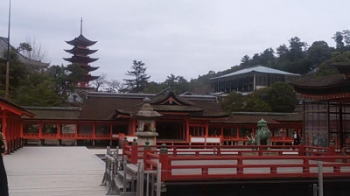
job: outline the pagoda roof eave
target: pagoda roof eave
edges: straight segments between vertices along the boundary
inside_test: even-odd
[[[86,66],[82,66],[82,68],[89,72],[91,72],[96,70],[100,67]]]
[[[73,47],[75,48],[73,48],[69,50],[63,50],[69,53],[74,55],[79,54],[89,55],[97,52],[99,50],[92,50],[85,48]]]
[[[93,45],[97,43],[97,41],[92,41],[88,39],[81,34],[79,36],[74,39],[70,41],[66,41],[66,43],[67,43],[74,46],[89,46]]]
[[[72,63],[78,63],[76,64],[83,63],[91,63],[98,60],[98,58],[94,58],[79,56],[73,56],[69,58],[63,58],[63,59]]]

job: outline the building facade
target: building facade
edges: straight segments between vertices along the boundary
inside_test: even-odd
[[[292,83],[295,89],[304,99],[304,128],[305,144],[320,146],[333,146],[339,148],[350,147],[350,81],[349,77],[350,69],[350,65],[344,65],[340,64],[336,66],[341,74],[319,77],[310,77],[298,80]]]
[[[80,107],[27,107],[26,109],[35,114],[35,118],[28,118],[24,120],[23,133],[23,139],[29,142],[36,141],[43,143],[53,142],[57,144],[70,140],[73,144],[94,145],[98,143],[103,145],[110,144],[122,138],[126,138],[130,141],[136,138],[137,124],[136,113],[140,108],[145,98],[151,99],[151,104],[155,111],[159,112],[162,116],[156,120],[157,142],[160,143],[185,144],[190,143],[205,143],[233,145],[241,145],[247,143],[248,137],[255,133],[257,121],[263,118],[268,122],[269,127],[273,133],[273,142],[276,144],[291,144],[293,140],[292,135],[295,131],[301,133],[302,123],[300,115],[296,114],[247,113],[240,113],[228,114],[223,111],[218,101],[217,97],[208,95],[176,95],[171,92],[166,92],[162,94],[118,94],[90,92],[84,104]]]
[[[295,79],[295,78],[299,77],[299,74],[290,73],[267,67],[261,66],[256,66],[254,67],[246,68],[241,70],[220,76],[219,77],[211,78],[211,85],[215,92],[221,92],[228,93],[232,92],[245,93],[250,93],[256,90],[267,87],[271,85],[276,82],[288,82]]]

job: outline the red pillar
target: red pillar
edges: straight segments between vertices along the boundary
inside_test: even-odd
[[[2,132],[4,136],[6,138],[6,142],[8,145],[9,141],[9,138],[6,137],[9,137],[7,130],[7,115],[6,111],[3,111],[2,122]],[[6,153],[9,153],[10,152],[9,148],[8,148]]]
[[[190,142],[190,136],[189,123],[187,119],[185,119],[185,125],[186,139],[185,137],[186,141],[186,142]]]
[[[129,130],[128,135],[130,135],[134,136],[136,132],[136,130],[137,124],[135,123],[137,123],[135,119],[130,119],[129,124]]]
[[[110,141],[112,139],[113,129],[113,125],[111,122],[109,128],[110,129],[109,133],[110,131],[109,135]]]
[[[44,122],[40,121],[39,126],[39,139],[42,139],[42,133],[43,135],[42,131],[43,127],[43,123]]]
[[[204,126],[205,130],[205,146],[207,143],[207,139],[209,135],[208,131],[209,133],[209,126],[207,121],[205,124],[205,128]]]
[[[93,132],[92,135],[94,141],[96,138],[96,124],[94,121],[92,129]]]

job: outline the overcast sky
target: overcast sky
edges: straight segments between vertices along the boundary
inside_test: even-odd
[[[151,80],[162,81],[170,74],[181,75],[188,79],[194,78],[211,70],[218,71],[223,70],[240,63],[241,58],[246,54],[250,56],[269,47],[275,48],[283,43],[287,43],[292,36],[297,36],[310,45],[313,41],[324,40],[333,45],[332,35],[337,31],[350,29],[350,17],[349,13],[350,1],[346,0],[12,0],[12,43],[16,46],[21,42],[34,38],[46,51],[46,59],[52,64],[68,64],[61,58],[70,56],[62,50],[72,48],[64,42],[70,40],[79,35],[80,16],[84,18],[84,27],[83,34],[89,39],[99,41],[91,48],[100,50],[92,56],[100,59],[91,65],[101,67],[92,74],[96,75],[104,73],[111,79],[121,80],[126,77],[125,73],[129,70],[133,59],[141,60],[146,63],[148,74],[152,76]],[[7,37],[7,28],[8,0],[0,0],[0,36]]]

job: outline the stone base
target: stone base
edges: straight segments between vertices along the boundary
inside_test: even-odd
[[[136,132],[137,140],[137,144],[140,145],[145,145],[148,140],[150,146],[156,145],[156,138],[158,135],[158,133],[156,132]]]

